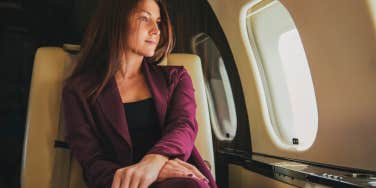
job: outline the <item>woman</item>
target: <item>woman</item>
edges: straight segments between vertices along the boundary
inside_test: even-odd
[[[217,187],[208,169],[194,146],[194,142],[197,132],[197,123],[195,117],[196,106],[191,78],[183,67],[157,66],[158,62],[171,51],[173,45],[171,24],[164,3],[156,0],[103,0],[85,35],[78,63],[71,76],[67,79],[63,91],[63,107],[67,132],[66,138],[74,156],[81,164],[88,187],[136,188],[157,187]]]

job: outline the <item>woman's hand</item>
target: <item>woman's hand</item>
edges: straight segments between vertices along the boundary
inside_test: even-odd
[[[138,163],[124,168],[118,169],[115,174],[112,184],[112,188],[146,188],[152,184],[156,180],[161,169],[168,160],[168,158],[162,155],[154,154],[149,154],[144,156],[142,160]]]
[[[194,166],[177,158],[172,160],[168,160],[160,171],[157,181],[162,181],[169,178],[186,177],[196,178],[200,180],[204,180],[204,181],[208,182],[208,179]]]

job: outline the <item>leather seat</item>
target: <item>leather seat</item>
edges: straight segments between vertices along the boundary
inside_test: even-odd
[[[81,167],[76,160],[72,159],[69,149],[64,147],[64,129],[61,116],[60,117],[62,85],[63,81],[71,72],[75,61],[79,46],[75,45],[65,45],[64,48],[56,47],[43,47],[38,49],[35,57],[31,83],[27,116],[21,179],[21,188],[32,188],[37,187],[41,188],[60,187],[79,188],[86,187],[83,179]],[[210,164],[213,176],[215,174],[212,135],[209,118],[208,106],[206,98],[204,80],[199,57],[195,55],[185,54],[170,54],[161,64],[167,65],[183,65],[188,71],[191,76],[195,90],[195,94],[197,105],[197,119],[199,127],[199,132],[195,143],[203,158]],[[54,142],[57,140],[62,142]]]

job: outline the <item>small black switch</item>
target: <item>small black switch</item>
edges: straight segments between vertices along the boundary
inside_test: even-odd
[[[299,143],[299,139],[297,138],[293,138],[292,140],[294,145],[298,145]]]

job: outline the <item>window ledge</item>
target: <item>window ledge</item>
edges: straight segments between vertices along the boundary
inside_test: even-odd
[[[263,175],[280,181],[300,187],[304,187],[307,182],[320,184],[332,187],[376,187],[376,174],[373,172],[367,172],[356,170],[341,170],[321,165],[310,164],[267,156],[260,154],[253,154],[251,155],[239,152],[227,148],[218,152],[224,156],[228,163],[240,165],[249,170]]]

